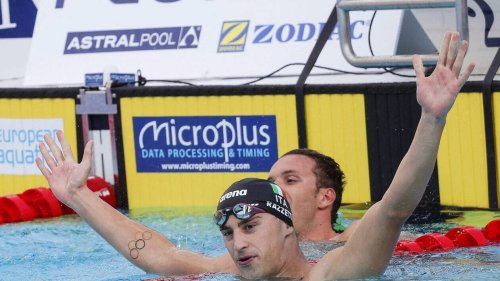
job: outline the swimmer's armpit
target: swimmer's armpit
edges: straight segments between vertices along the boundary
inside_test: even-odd
[[[152,233],[148,231],[143,231],[145,232],[138,232],[136,235],[135,240],[133,240],[129,241],[128,246],[128,247],[130,251],[130,257],[133,259],[137,259],[139,256],[139,252],[140,250],[145,248],[146,244],[146,241],[152,238]]]

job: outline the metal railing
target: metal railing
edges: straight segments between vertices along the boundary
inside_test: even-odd
[[[393,0],[337,0],[337,9],[339,33],[340,46],[345,59],[353,66],[365,68],[382,67],[391,67],[412,66],[412,55],[376,56],[357,56],[352,47],[350,21],[349,12],[354,11],[379,10],[404,9],[418,9],[441,8],[455,8],[456,12],[456,30],[459,32],[462,39],[468,40],[468,23],[467,0]],[[435,65],[438,58],[438,54],[422,54],[422,58],[424,65]]]

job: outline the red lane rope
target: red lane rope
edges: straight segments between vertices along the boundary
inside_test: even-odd
[[[420,253],[436,251],[444,251],[462,247],[476,247],[483,246],[494,243],[500,243],[500,218],[489,222],[485,227],[481,229],[470,226],[463,226],[451,229],[446,234],[434,233],[426,234],[416,238],[415,241],[407,240],[402,240],[398,242],[395,251],[395,255],[407,253],[412,253],[416,254]]]
[[[500,219],[490,221],[483,229],[467,226],[463,226],[450,229],[446,234],[434,233],[425,234],[413,240],[400,240],[397,244],[394,255],[409,253],[415,254],[436,251],[445,251],[461,247],[478,247],[493,243],[500,243]],[[40,187],[36,187],[27,190],[20,194],[0,197],[0,224],[28,221],[38,218],[47,218],[60,216],[73,213],[74,211],[57,200],[57,199],[49,188]],[[117,204],[115,195],[113,189],[104,179],[97,177],[88,178],[87,186],[98,195],[103,200],[112,206],[116,208]]]
[[[74,211],[57,200],[57,199],[49,188],[41,187],[36,187],[27,190],[20,194],[0,197],[0,224],[7,223],[12,223],[32,220],[38,218],[46,218],[62,216],[62,215],[74,213]],[[116,208],[117,204],[115,195],[113,189],[110,184],[103,179],[98,177],[92,177],[87,180],[87,186],[103,200],[112,206]]]

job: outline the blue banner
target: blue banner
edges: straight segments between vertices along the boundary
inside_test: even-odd
[[[32,0],[0,0],[0,39],[9,38],[31,38],[33,33],[34,26],[37,13],[37,10]]]
[[[186,26],[182,27],[173,27],[124,30],[91,31],[79,32],[68,32],[66,40],[64,54],[98,53],[104,52],[140,51],[147,50],[170,49],[176,49],[197,48],[199,41],[201,30],[201,26]]]
[[[276,116],[207,116],[185,117],[133,117],[133,123],[137,172],[268,172],[278,157],[277,144]]]

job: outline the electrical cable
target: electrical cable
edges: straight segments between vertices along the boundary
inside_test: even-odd
[[[0,82],[14,81],[23,79],[26,77],[10,77],[12,78],[8,78],[0,79]]]
[[[411,78],[415,78],[415,75],[408,75],[395,72],[395,70],[402,69],[410,69],[405,67],[396,67],[391,69],[382,67],[383,71],[375,72],[365,72],[348,71],[324,66],[316,65],[316,64],[312,66],[315,68],[332,71],[341,74],[368,75],[380,75],[390,73],[397,76]],[[190,86],[200,86],[189,82],[178,80],[156,79],[148,79],[142,75],[141,70],[137,71],[138,80],[133,83],[139,86],[145,86],[149,82],[158,82],[173,83],[182,84]],[[271,77],[286,68],[293,66],[304,66],[306,63],[290,63],[280,67],[268,74],[248,82],[240,84],[238,85],[250,85]],[[375,56],[372,48],[371,37],[373,24],[377,11],[374,11],[370,23],[368,31],[368,44],[369,50],[372,56]],[[117,83],[112,86],[116,87],[125,86],[131,83]]]
[[[188,82],[187,82],[179,80],[175,80],[159,79],[147,79],[146,77],[142,76],[142,73],[140,69],[136,71],[138,72],[137,73],[138,81],[134,82],[136,83],[140,86],[144,86],[149,82],[160,82],[173,83],[182,84],[190,86],[199,86]]]
[[[286,68],[292,66],[301,66],[305,64],[303,63],[289,63],[272,72],[271,73],[264,76],[258,78],[249,82],[241,84],[242,85],[249,85],[265,79],[268,78],[272,77],[273,75]]]
[[[363,72],[349,71],[317,65],[316,64],[312,67],[336,72],[343,74],[366,75],[379,75],[387,73],[402,77],[415,78],[415,75],[408,75],[395,72],[395,70],[402,69],[409,69],[405,67],[385,68],[383,67],[384,71],[378,72]],[[141,70],[137,71],[138,80],[133,82],[134,86],[136,84],[139,86],[145,86],[149,82],[162,82],[169,83],[182,84],[190,86],[200,86],[195,84],[188,82],[180,80],[156,79],[148,79],[142,75]],[[289,63],[266,75],[260,77],[256,79],[239,85],[250,85],[271,77],[282,70],[291,66],[304,66],[306,63]],[[374,56],[374,54],[371,41],[372,27],[377,11],[374,11],[370,23],[368,31],[368,45],[371,55]],[[25,77],[12,77],[14,78],[0,79],[0,82],[10,81],[23,79]],[[117,82],[113,83],[113,87],[120,87],[132,84],[133,83],[125,83]]]
[[[371,55],[374,56],[374,53],[372,48],[371,39],[371,35],[372,27],[377,11],[374,11],[374,12],[371,19],[368,31],[368,45]],[[409,69],[405,67],[397,67],[399,68],[394,68],[390,69],[386,68],[382,68],[384,69],[386,73],[390,73],[394,75],[402,77],[414,78],[417,76],[413,75],[407,75],[394,72],[394,70],[401,69]]]

